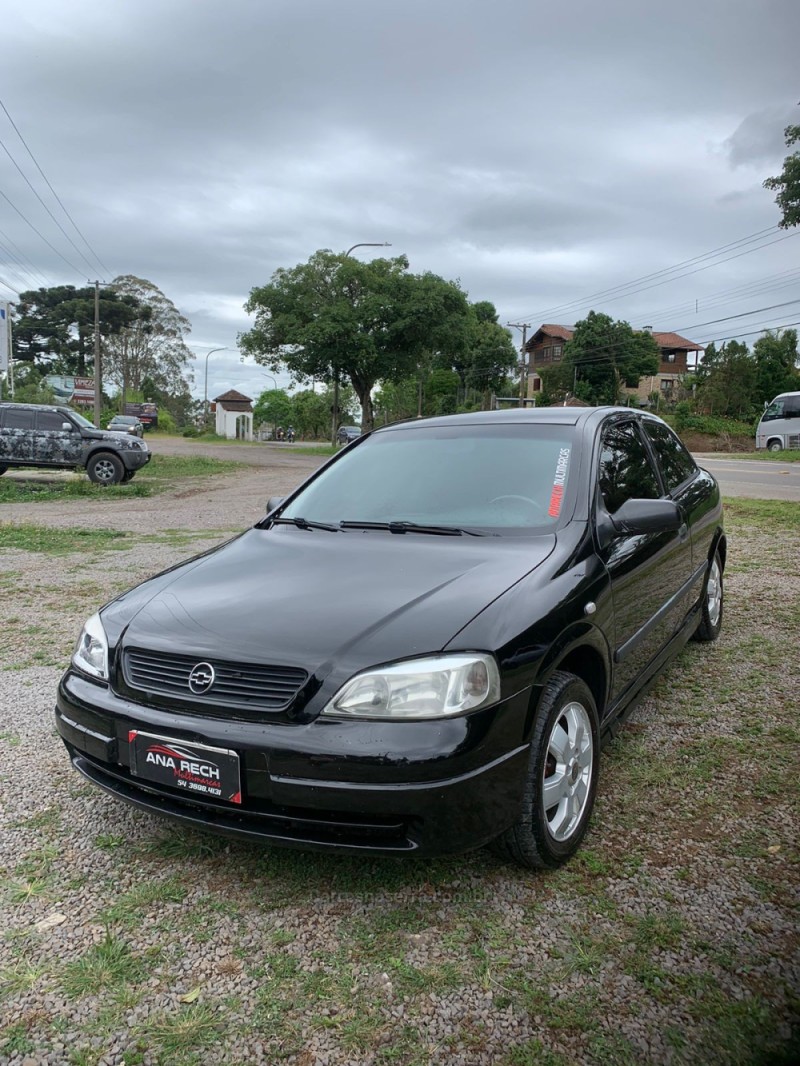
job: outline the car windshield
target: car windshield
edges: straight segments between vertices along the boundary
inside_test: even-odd
[[[75,412],[71,412],[71,417],[80,427],[94,429],[95,427],[93,423],[80,414]]]
[[[115,415],[112,420],[113,421],[120,422],[128,424],[133,424],[138,420],[133,416]]]
[[[361,442],[323,472],[282,511],[281,517],[337,525],[341,523],[407,523],[508,532],[540,532],[554,528],[566,508],[573,446],[572,427],[535,424],[480,424],[452,426],[406,427],[377,433]]]

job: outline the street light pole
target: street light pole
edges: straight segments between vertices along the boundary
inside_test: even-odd
[[[335,449],[337,441],[337,437],[339,406],[339,373],[338,368],[334,368],[333,373],[333,405],[331,429],[331,444]],[[350,247],[343,255],[348,258],[356,248],[363,247],[391,247],[391,242],[360,242]]]
[[[206,354],[205,361],[204,388],[204,421],[207,425],[208,407],[208,363],[209,357],[217,352],[227,350],[226,346],[212,349]]]

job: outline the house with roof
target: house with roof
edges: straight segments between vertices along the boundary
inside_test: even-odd
[[[642,403],[646,403],[651,393],[658,392],[666,400],[670,400],[678,387],[681,378],[690,369],[688,359],[690,353],[695,353],[691,368],[695,368],[704,347],[673,332],[657,332],[646,326],[644,330],[651,333],[660,349],[660,365],[657,373],[642,378],[636,388],[627,389],[628,394]],[[575,327],[555,324],[542,324],[525,344],[528,362],[528,396],[534,400],[543,387],[540,371],[562,360],[566,343],[572,339]]]
[[[229,439],[253,440],[253,416],[252,399],[235,390],[230,390],[220,396],[215,398],[213,402],[213,408],[215,415],[215,429],[216,433]]]

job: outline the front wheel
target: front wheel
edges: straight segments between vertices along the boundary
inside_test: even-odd
[[[782,450],[782,445],[780,441],[776,440],[771,440],[767,447],[770,452],[778,452]]]
[[[101,452],[90,458],[86,468],[90,480],[96,484],[105,485],[117,484],[122,482],[125,471],[122,463],[117,456],[111,453]]]
[[[552,675],[545,688],[536,717],[532,737],[528,771],[520,818],[494,842],[493,847],[498,854],[528,868],[556,868],[568,860],[577,850],[587,830],[596,794],[599,765],[599,719],[594,699],[587,685],[574,674],[559,671]]]
[[[700,622],[692,638],[701,642],[710,642],[716,640],[720,633],[723,619],[724,595],[722,569],[719,553],[715,552],[714,556],[709,566],[703,596]]]

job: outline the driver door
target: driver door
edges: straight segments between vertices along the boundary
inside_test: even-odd
[[[632,687],[676,632],[683,617],[683,588],[692,574],[691,546],[688,527],[685,520],[680,529],[632,536],[618,535],[598,549],[609,574],[614,608],[614,629],[612,702]],[[667,495],[637,421],[632,418],[607,423],[602,435],[598,474],[597,508],[612,516],[629,499],[657,499]]]

